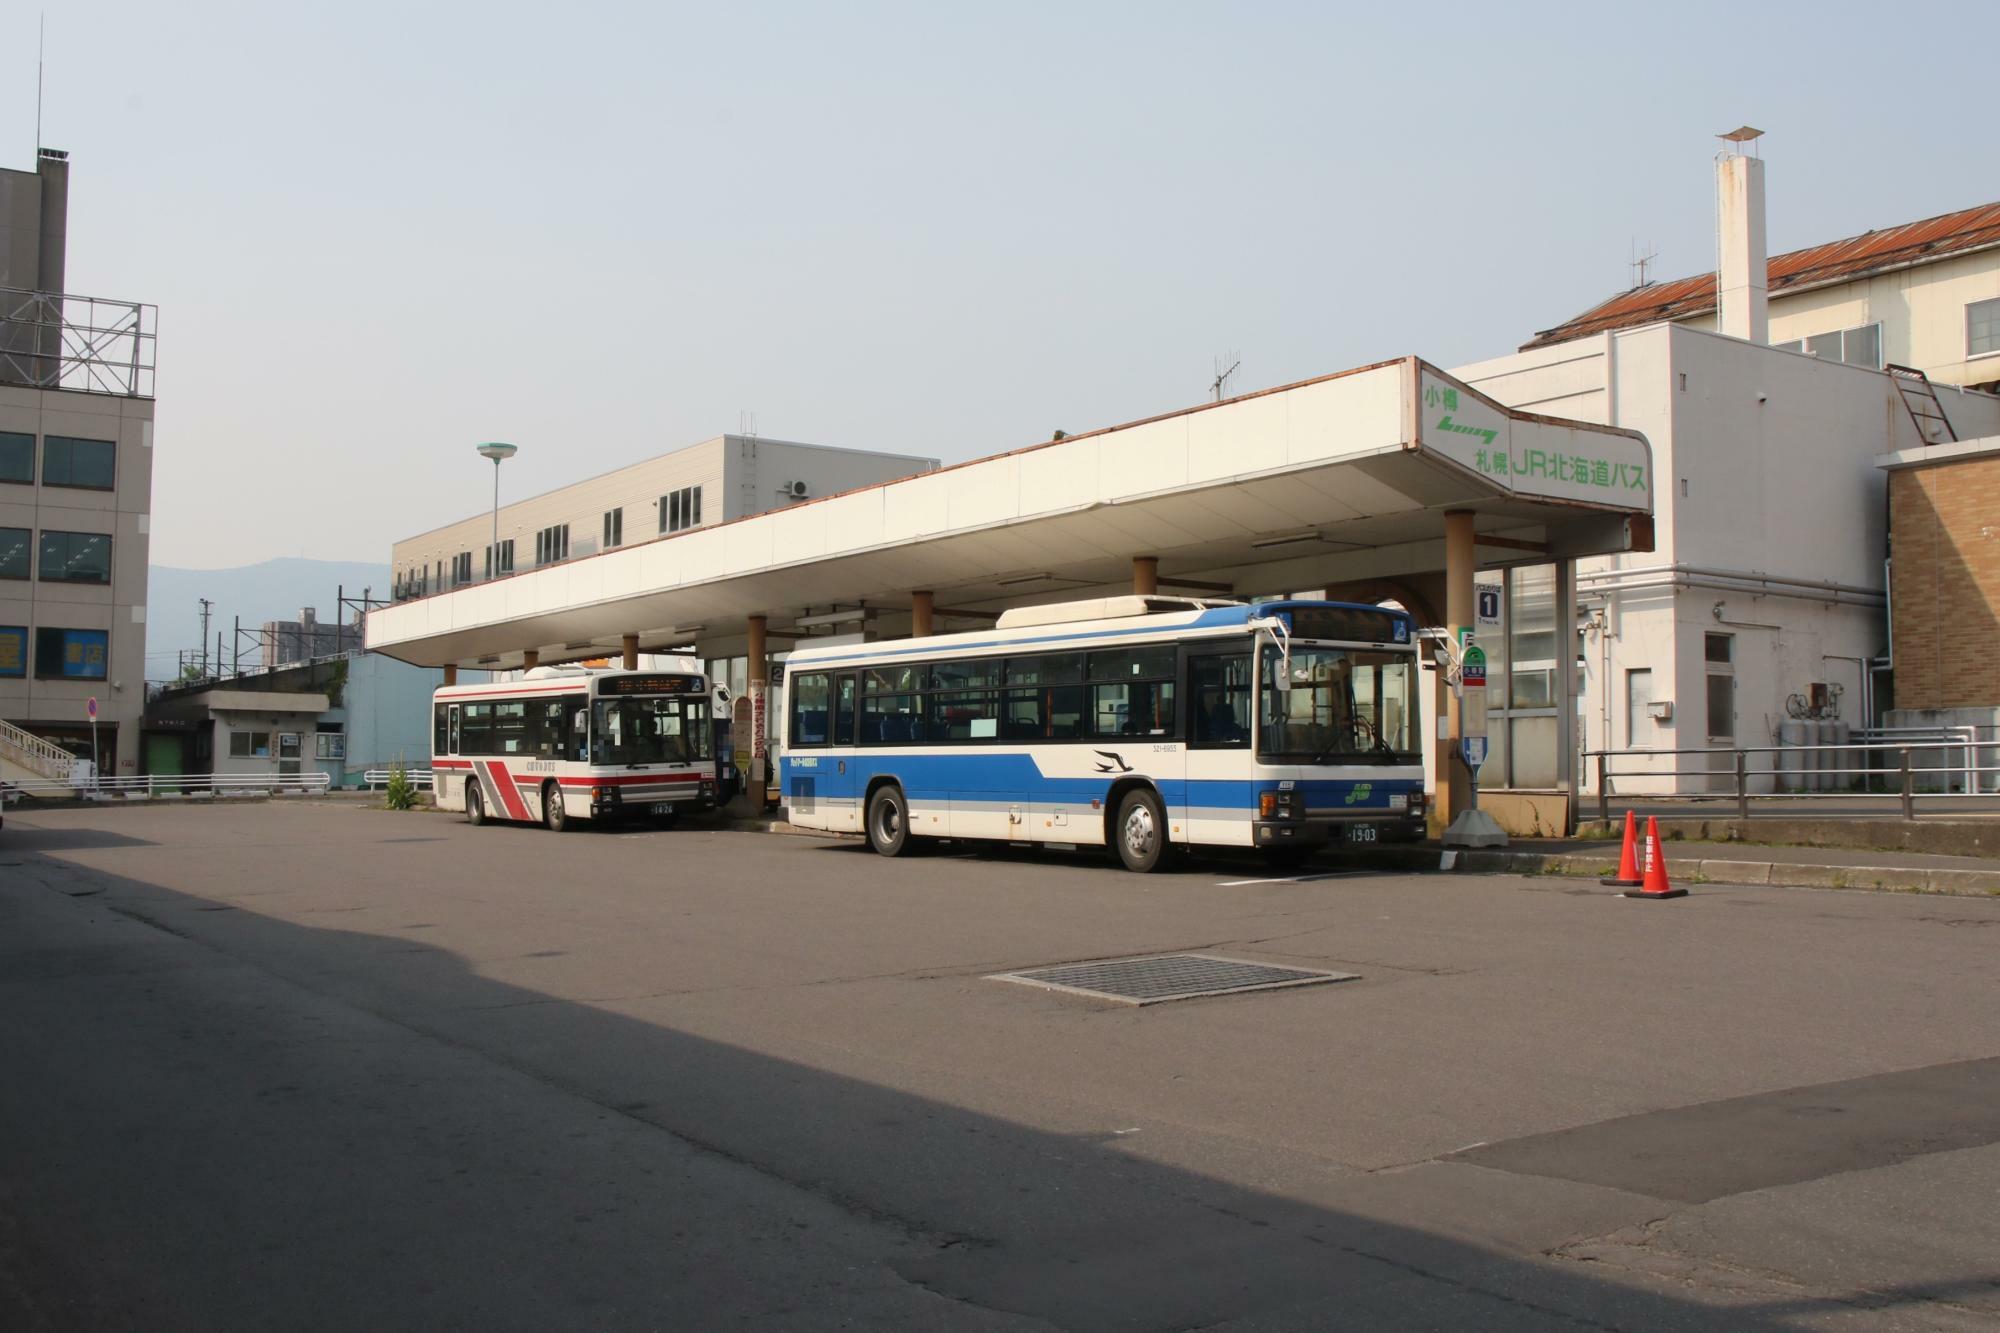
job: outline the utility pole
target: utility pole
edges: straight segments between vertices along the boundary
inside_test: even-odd
[[[205,598],[198,598],[201,609],[201,631],[202,675],[205,680],[208,676],[208,653],[207,649],[212,606],[213,600]]]

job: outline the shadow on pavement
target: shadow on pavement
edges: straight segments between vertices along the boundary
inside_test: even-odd
[[[1267,1194],[1142,1159],[1102,1136],[1057,1134],[478,976],[460,956],[400,935],[306,928],[243,910],[196,915],[212,903],[148,883],[90,872],[105,892],[46,912],[112,912],[155,924],[210,955],[159,942],[119,983],[145,986],[143,1025],[119,1019],[96,954],[52,950],[28,986],[43,986],[79,1033],[1,1025],[0,1297],[4,1297],[11,1225],[15,1272],[50,1328],[547,1328],[552,1299],[582,1328],[817,1327],[898,1323],[848,1306],[874,1280],[942,1297],[909,1327],[1057,1327],[1068,1329],[1515,1328],[1764,1329],[1836,1302],[1706,1307],[1659,1286],[1607,1281],[1601,1266],[1516,1257],[1438,1234]],[[701,1248],[725,1206],[641,1174],[628,1148],[630,1199],[592,1180],[603,1135],[665,1133],[780,1198],[798,1190],[872,1237],[874,1259],[834,1282],[753,1277],[761,1250],[817,1243],[790,1209],[755,1203],[737,1260],[719,1261]],[[553,1091],[574,1100],[587,1130],[528,1122],[496,1141],[523,1099]],[[451,1070],[478,1065],[516,1091],[467,1106],[455,1102]],[[17,901],[11,910],[40,919],[46,904]],[[49,892],[17,882],[5,899]],[[243,999],[217,998],[225,980]]]

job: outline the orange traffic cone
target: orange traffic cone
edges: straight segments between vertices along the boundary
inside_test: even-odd
[[[1639,888],[1643,883],[1637,862],[1637,831],[1635,814],[1628,808],[1625,824],[1620,863],[1616,876],[1600,879],[1602,885],[1623,888]]]
[[[1644,879],[1642,888],[1624,890],[1624,896],[1633,898],[1662,899],[1686,896],[1686,890],[1671,886],[1668,879],[1656,819],[1649,815],[1644,847]]]

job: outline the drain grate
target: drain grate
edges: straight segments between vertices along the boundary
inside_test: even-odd
[[[1143,1005],[1190,998],[1293,987],[1357,979],[1355,974],[1263,964],[1199,954],[1173,954],[1059,965],[991,976],[987,978],[1061,990],[1133,1005]]]

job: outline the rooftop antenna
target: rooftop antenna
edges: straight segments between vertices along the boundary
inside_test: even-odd
[[[43,140],[42,131],[43,109],[43,70],[45,54],[45,42],[46,14],[43,10],[39,17],[38,30],[37,95],[36,141],[34,158],[38,161]]]
[[[1634,289],[1648,286],[1650,281],[1649,270],[1651,263],[1659,256],[1651,241],[1647,242],[1645,252],[1640,254],[1639,245],[1635,237],[1632,243],[1632,257],[1628,264],[1633,270],[1633,284]]]
[[[1226,383],[1241,365],[1240,353],[1230,352],[1216,357],[1213,363],[1215,374],[1211,387],[1215,402],[1221,402],[1225,395]],[[1222,367],[1225,359],[1229,361],[1227,368]]]

